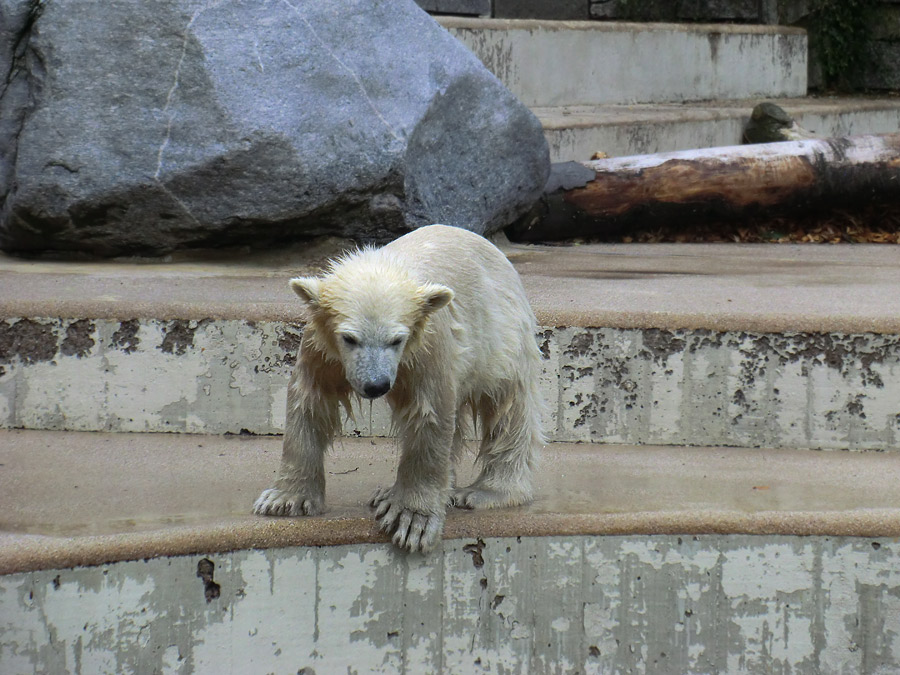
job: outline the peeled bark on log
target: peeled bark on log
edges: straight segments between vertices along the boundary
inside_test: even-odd
[[[511,239],[521,241],[544,241],[583,237],[601,237],[621,233],[637,225],[646,227],[656,223],[694,223],[718,220],[783,216],[837,207],[845,209],[879,200],[900,205],[900,134],[890,135],[808,140],[693,150],[555,165],[543,199],[537,208],[506,230]]]

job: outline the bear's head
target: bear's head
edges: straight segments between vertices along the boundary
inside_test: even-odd
[[[400,364],[413,358],[422,345],[428,321],[432,314],[449,304],[455,294],[451,289],[440,284],[416,282],[402,265],[378,255],[379,251],[365,250],[336,261],[323,277],[303,277],[291,279],[290,286],[307,306],[308,321],[304,343],[317,350],[328,360],[338,360],[342,365],[347,381],[355,392],[364,398],[373,399],[384,395],[394,386]]]

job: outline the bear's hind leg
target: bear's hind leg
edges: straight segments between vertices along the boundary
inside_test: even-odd
[[[454,506],[470,509],[507,507],[530,503],[533,499],[532,474],[538,451],[543,444],[543,434],[541,428],[541,405],[535,389],[520,381],[510,386],[503,396],[496,399],[484,396],[479,406],[479,416],[482,427],[482,438],[478,461],[483,466],[479,476],[469,487],[454,489],[451,501]]]

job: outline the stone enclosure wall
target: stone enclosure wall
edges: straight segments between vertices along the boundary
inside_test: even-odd
[[[545,360],[540,387],[548,404],[547,427],[551,440],[639,444],[888,449],[900,449],[900,337],[892,335],[791,333],[764,334],[729,331],[542,327],[537,337]],[[280,322],[74,319],[11,319],[0,321],[0,426],[12,428],[209,433],[281,433],[284,427],[287,384],[301,336],[301,328]],[[389,435],[387,406],[377,403],[371,410],[367,403],[345,426],[345,433],[355,435]]]
[[[809,69],[809,84],[814,89],[825,85],[811,13],[816,7],[816,0],[418,0],[418,4],[430,12],[508,18],[527,18],[557,20],[598,20],[688,22],[730,22],[796,26],[811,29]],[[896,0],[872,0],[865,62],[862,69],[849,75],[845,86],[882,90],[900,89],[900,2]]]
[[[241,551],[207,556],[181,556],[65,570],[47,570],[0,577],[0,654],[5,672],[232,673],[263,672],[506,673],[808,673],[818,675],[893,672],[900,658],[896,589],[900,581],[896,560],[900,547],[896,541],[821,537],[688,536],[624,537],[616,536],[447,540],[433,556],[405,555],[384,544]]]

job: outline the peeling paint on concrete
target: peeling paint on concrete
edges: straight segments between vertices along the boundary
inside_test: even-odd
[[[28,319],[16,319],[16,320],[0,322],[0,363],[8,363],[15,359],[28,364],[52,359],[57,350],[56,321],[40,321]]]
[[[769,446],[880,450],[900,448],[900,336],[868,334],[751,333],[684,330],[543,327],[537,336],[543,359],[541,390],[549,404],[546,422],[551,440],[643,444]],[[278,433],[283,430],[287,384],[302,334],[298,327],[277,322],[19,319],[0,322],[0,424],[9,427],[86,430]],[[389,410],[380,403],[359,406],[343,428],[346,435],[389,435]]]
[[[60,353],[65,356],[74,356],[81,358],[89,355],[92,347],[96,344],[92,336],[95,330],[93,323],[86,319],[81,319],[70,323],[66,328],[66,334],[60,346]]]
[[[140,341],[137,335],[140,326],[137,320],[121,321],[117,330],[111,335],[111,343],[113,347],[118,348],[126,353],[130,353],[134,351],[138,348]]]
[[[549,537],[446,541],[434,556],[405,555],[386,544],[280,549],[202,556],[189,556],[0,576],[0,661],[4,673],[376,672],[391,673],[627,673],[644,674],[750,672],[833,674],[895,672],[900,668],[900,574],[895,563],[900,550],[898,541],[816,537],[658,536],[654,537]],[[201,567],[214,575],[219,594],[209,594],[209,580],[196,576]],[[472,544],[481,552],[482,566],[473,565]]]
[[[781,334],[757,334],[733,332],[591,329],[596,338],[591,343],[584,328],[556,328],[553,338],[565,347],[545,362],[548,372],[559,372],[558,392],[545,392],[556,405],[557,422],[553,439],[640,444],[775,446],[845,449],[896,449],[900,440],[897,415],[900,411],[900,337],[887,335]]]
[[[141,320],[117,321],[35,320],[0,321],[0,398],[8,412],[0,417],[5,426],[30,428],[121,431],[239,432],[243,427],[254,433],[273,433],[283,428],[285,391],[291,368],[280,345],[286,332],[283,326],[266,326],[264,331],[243,322],[201,322]]]
[[[165,353],[183,355],[187,349],[193,347],[194,334],[199,325],[196,321],[175,320],[167,323],[164,329],[164,336],[158,348]]]

